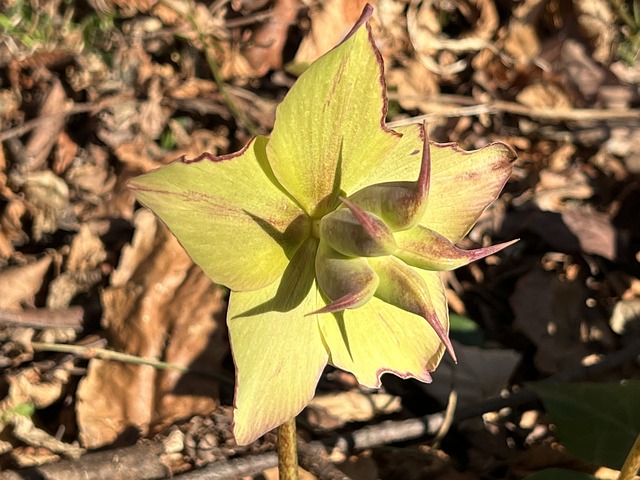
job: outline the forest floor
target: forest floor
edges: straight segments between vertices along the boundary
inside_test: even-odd
[[[234,373],[225,323],[227,291],[208,280],[161,223],[134,201],[126,181],[179,158],[236,152],[255,134],[270,134],[277,106],[303,67],[337,44],[361,14],[362,0],[126,0],[0,0],[0,471],[0,479],[33,479],[277,478],[272,433],[246,448],[235,445],[231,431]],[[391,126],[426,121],[431,139],[473,150],[498,140],[511,145],[519,156],[501,197],[485,212],[462,245],[466,248],[520,238],[515,247],[444,276],[459,362],[455,367],[445,358],[429,385],[385,375],[381,391],[364,390],[349,373],[326,368],[315,398],[299,419],[304,478],[340,478],[331,463],[354,479],[474,479],[571,478],[566,470],[614,480],[640,426],[640,407],[616,388],[638,389],[640,334],[640,3],[620,0],[376,0],[372,26],[385,63]],[[580,409],[587,404],[603,418],[595,421]],[[628,417],[606,413],[608,403]]]

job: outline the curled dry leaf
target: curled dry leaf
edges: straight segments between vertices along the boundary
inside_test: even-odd
[[[206,372],[217,371],[226,349],[223,324],[215,314],[223,307],[221,295],[193,265],[173,236],[146,211],[142,211],[135,217],[136,231],[131,245],[124,249],[119,267],[113,273],[110,287],[103,292],[102,299],[104,308],[103,325],[110,336],[110,348],[137,356],[171,362]],[[124,441],[148,433],[151,425],[156,421],[210,413],[217,404],[218,383],[204,378],[193,379],[173,371],[160,371],[152,367],[97,360],[91,360],[87,377],[81,381],[78,391],[77,414],[81,441],[86,447],[94,448],[112,443],[119,438]],[[103,414],[109,410],[108,418]]]
[[[69,190],[65,181],[49,170],[31,173],[25,176],[22,188],[25,194],[28,208],[33,218],[33,237],[37,242],[46,234],[54,232],[69,222]]]
[[[28,241],[28,235],[23,231],[22,224],[22,218],[26,211],[26,205],[22,199],[15,199],[9,201],[0,215],[0,258],[9,258],[13,252],[16,245],[22,244]]]
[[[413,46],[422,62],[435,73],[446,75],[457,73],[466,67],[466,61],[462,60],[456,61],[458,54],[469,52],[477,52],[488,46],[490,41],[496,33],[499,21],[495,3],[490,0],[466,0],[437,5],[431,0],[420,2],[411,2],[407,14],[407,21],[409,36]],[[474,25],[471,29],[462,33],[456,38],[448,38],[442,27],[441,15],[451,18],[460,17],[469,25]],[[449,55],[441,61],[435,57],[442,51],[449,52],[454,56]]]
[[[85,451],[76,445],[63,442],[50,435],[46,432],[36,427],[31,418],[18,414],[14,414],[9,417],[8,423],[13,427],[12,433],[15,438],[31,446],[45,448],[54,453],[61,454],[76,459],[80,457]]]
[[[75,295],[82,293],[86,293],[102,279],[102,273],[98,267],[106,258],[106,252],[103,245],[98,236],[93,233],[86,223],[74,238],[71,244],[69,255],[66,265],[66,271],[52,281],[49,290],[47,300],[47,307],[51,309],[59,309],[67,307]]]
[[[616,26],[616,16],[612,9],[612,3],[606,0],[594,0],[586,2],[579,0],[574,0],[573,5],[577,14],[577,20],[585,33],[594,43],[595,50],[592,57],[599,62],[604,63],[608,63],[612,56],[613,49],[617,42],[618,30]]]
[[[43,166],[57,140],[59,133],[63,130],[65,123],[65,117],[64,113],[67,97],[61,82],[56,78],[53,82],[40,111],[40,117],[47,117],[47,122],[40,122],[29,138],[24,150],[24,163],[23,167],[25,171],[33,171],[38,169]]]
[[[7,309],[20,310],[23,304],[32,305],[34,297],[41,287],[45,275],[48,270],[52,260],[52,256],[44,256],[38,261],[24,265],[11,267],[7,268],[0,272],[0,301],[0,308]]]

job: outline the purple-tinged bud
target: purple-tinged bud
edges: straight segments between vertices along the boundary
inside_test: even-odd
[[[432,302],[428,286],[418,273],[398,259],[390,256],[369,259],[369,263],[378,275],[380,280],[379,286],[375,293],[376,297],[401,309],[423,317],[434,330],[447,349],[453,360],[458,362],[448,335],[439,319]]]
[[[431,159],[429,142],[426,130],[422,125],[423,145],[421,168],[417,182],[404,181],[381,183],[368,186],[350,196],[349,200],[366,210],[377,215],[389,226],[392,231],[400,231],[408,229],[416,225],[423,217],[427,208],[431,173]]]
[[[447,270],[452,270],[488,256],[494,254],[518,241],[517,239],[483,248],[471,250],[462,250],[441,234],[422,226],[418,226],[410,230],[395,233],[395,237],[398,247],[395,256],[401,259],[408,264],[421,269],[442,271]]]
[[[320,238],[326,241],[333,249],[342,254],[351,257],[368,257],[394,254],[396,247],[395,240],[391,231],[380,218],[359,208],[346,199],[341,199],[347,208],[340,208],[323,217],[320,224]]]
[[[311,314],[335,312],[359,307],[366,303],[374,294],[379,284],[378,276],[368,263],[366,259],[358,257],[347,257],[333,250],[325,241],[321,240],[317,250],[315,262],[316,278],[319,287],[324,295],[331,300],[330,304],[319,310],[309,313]]]

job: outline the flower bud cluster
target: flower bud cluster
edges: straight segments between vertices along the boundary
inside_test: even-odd
[[[456,359],[450,340],[433,306],[427,285],[416,269],[433,270],[451,270],[492,254],[514,242],[510,242],[470,251],[460,249],[444,236],[420,224],[428,206],[431,165],[429,142],[423,128],[424,142],[419,176],[416,182],[390,182],[371,185],[346,198],[342,198],[340,207],[322,218],[318,229],[319,245],[315,260],[316,278],[321,291],[330,300],[327,306],[313,313],[329,313],[361,307],[374,296],[401,309],[423,317],[433,329],[444,344],[454,360]]]

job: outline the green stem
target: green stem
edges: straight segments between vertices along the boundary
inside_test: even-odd
[[[298,466],[297,449],[296,430],[295,417],[293,417],[277,428],[277,446],[279,477],[280,480],[298,480]]]
[[[636,475],[640,469],[640,433],[636,439],[627,457],[621,470],[617,480],[632,480]]]

